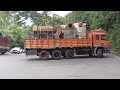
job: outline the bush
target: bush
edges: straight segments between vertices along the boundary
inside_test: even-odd
[[[111,48],[115,51],[120,53],[120,25],[116,24],[114,24],[112,29],[110,29],[108,30],[109,38],[111,42]]]

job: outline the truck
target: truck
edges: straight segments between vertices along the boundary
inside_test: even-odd
[[[10,48],[10,40],[8,38],[8,36],[7,38],[4,34],[3,36],[3,33],[0,33],[0,52],[1,54],[5,54]]]
[[[57,28],[58,27],[46,26],[34,26],[33,28],[33,32],[35,32],[31,35],[34,37],[30,38],[26,38],[24,41],[24,46],[27,57],[29,55],[34,55],[39,56],[39,59],[45,60],[49,59],[50,55],[54,60],[58,60],[62,59],[62,55],[64,58],[71,59],[75,58],[75,55],[89,55],[90,57],[93,56],[97,56],[98,58],[102,58],[104,57],[104,53],[109,53],[110,51],[110,40],[109,42],[107,32],[101,29],[97,29],[88,31],[84,31],[84,36],[82,37],[76,34],[73,34],[75,35],[68,38],[63,35],[67,35],[65,34],[64,33],[68,30],[69,32],[69,29],[65,29],[65,27],[62,33],[60,30],[61,29],[58,29],[59,33],[55,33],[57,32],[55,28]],[[68,24],[67,27],[72,25],[74,24],[69,25]],[[54,35],[58,35],[57,37],[58,38],[55,38],[56,36]],[[59,39],[58,36],[60,37]],[[81,26],[80,27],[81,29]]]

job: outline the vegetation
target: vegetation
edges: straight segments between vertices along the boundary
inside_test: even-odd
[[[27,26],[25,22],[25,20],[30,19],[33,23],[33,25],[48,25],[55,26],[61,24],[72,23],[80,21],[88,23],[87,24],[87,30],[97,29],[101,28],[107,31],[109,35],[109,38],[111,42],[111,46],[113,50],[119,52],[120,54],[120,11],[72,11],[72,12],[67,14],[65,17],[61,17],[55,14],[54,13],[53,17],[52,17],[48,15],[52,12],[48,11],[44,11],[40,13],[37,12],[39,11],[0,11],[0,32],[2,32],[10,38],[12,45],[12,47],[16,46],[20,46],[23,47],[23,42],[24,38],[28,38],[29,37],[29,33],[33,30],[31,30],[31,26]]]
[[[66,14],[65,21],[63,22],[67,23],[71,22],[71,23],[80,21],[85,22],[86,22],[88,27],[87,26],[87,30],[97,29],[101,28],[107,31],[109,36],[109,38],[111,42],[111,48],[115,51],[119,53],[120,53],[120,11],[74,11],[72,12],[67,15]]]

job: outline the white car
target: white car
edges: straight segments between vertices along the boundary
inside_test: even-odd
[[[25,53],[25,49],[24,50],[23,48],[22,53]]]
[[[14,47],[16,48],[12,48],[10,51],[10,53],[15,54],[13,53],[18,54],[22,53],[22,49],[19,47]]]

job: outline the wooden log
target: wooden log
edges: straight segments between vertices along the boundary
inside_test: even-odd
[[[53,31],[54,28],[51,26],[40,26],[34,25],[32,29],[34,30],[32,31],[37,31],[37,26],[38,28],[39,32],[40,30],[43,31]]]

